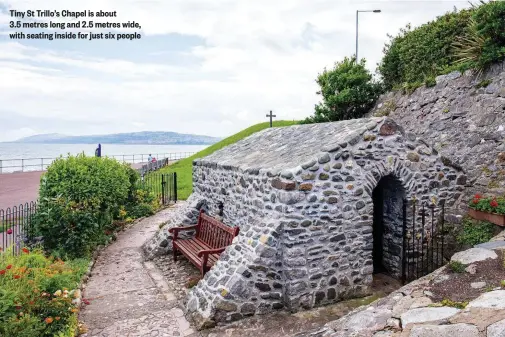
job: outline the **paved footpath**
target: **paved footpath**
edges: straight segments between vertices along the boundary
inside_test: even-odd
[[[185,318],[182,311],[178,306],[176,298],[169,288],[161,273],[152,262],[144,262],[140,246],[156,232],[160,224],[167,220],[174,208],[169,208],[141,221],[131,228],[119,234],[117,240],[102,251],[93,268],[83,295],[90,303],[82,308],[79,319],[88,330],[81,336],[120,337],[149,336],[171,337],[176,336],[198,336]],[[174,207],[182,206],[182,201]]]

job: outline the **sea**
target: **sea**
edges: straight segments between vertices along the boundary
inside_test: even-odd
[[[17,143],[0,143],[0,173],[6,173],[22,171],[34,171],[45,170],[52,161],[60,156],[75,155],[81,153],[92,156],[94,155],[98,144],[39,144]],[[113,157],[120,161],[132,163],[137,163],[146,162],[149,154],[158,159],[168,158],[175,159],[184,158],[209,146],[210,145],[153,145],[145,144],[141,145],[115,144],[101,144],[101,150],[102,156]]]

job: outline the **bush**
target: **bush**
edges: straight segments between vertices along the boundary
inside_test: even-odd
[[[98,244],[107,242],[108,237],[104,232],[104,228],[111,223],[113,218],[118,216],[120,207],[126,203],[131,192],[131,184],[128,167],[112,159],[105,158],[89,157],[79,155],[65,159],[61,158],[53,162],[41,179],[38,208],[33,222],[36,233],[44,237],[44,245],[46,249],[64,257],[77,257],[88,256]]]
[[[390,36],[390,42],[386,44],[383,51],[384,56],[378,68],[387,89],[391,89],[401,86],[405,83],[425,83],[429,77],[433,77],[439,74],[448,66],[452,64],[453,58],[451,45],[456,37],[463,35],[468,24],[471,14],[471,10],[464,10],[460,12],[455,11],[444,15],[435,20],[414,29],[409,25],[402,29],[396,37]]]
[[[314,123],[344,120],[363,117],[373,106],[382,92],[382,88],[380,84],[374,81],[370,73],[365,67],[365,59],[358,63],[354,60],[346,57],[343,61],[336,63],[334,68],[330,70],[325,69],[318,77],[316,81],[321,89],[318,94],[322,95],[323,99],[321,103],[315,106],[315,112],[314,116],[307,118],[303,123]]]
[[[384,55],[377,72],[382,76],[386,89],[396,89],[404,87],[406,83],[422,83],[433,84],[433,77],[456,70],[462,71],[472,68],[482,69],[505,58],[505,1],[493,1],[487,3],[481,2],[481,5],[459,11],[454,10],[434,20],[414,29],[409,25],[402,29],[397,36],[389,36],[390,40],[383,49]]]
[[[457,238],[457,242],[461,244],[473,246],[482,243],[487,242],[493,237],[494,233],[495,225],[489,222],[485,221],[478,221],[467,217],[463,221],[463,226],[462,231],[458,234]]]
[[[463,273],[465,270],[465,265],[458,261],[450,261],[448,265],[449,269],[455,273]]]
[[[11,251],[0,254],[0,336],[23,336],[28,337],[51,336],[74,336],[77,328],[77,313],[78,309],[72,302],[73,298],[78,295],[75,291],[88,266],[89,260],[77,260],[65,262],[51,258],[46,258],[41,251],[37,250],[30,252],[26,248],[22,256],[13,256]]]
[[[481,6],[475,10],[474,18],[477,24],[477,30],[479,35],[486,39],[483,46],[481,55],[476,65],[480,67],[485,67],[495,62],[505,59],[505,2],[501,1],[493,1]]]

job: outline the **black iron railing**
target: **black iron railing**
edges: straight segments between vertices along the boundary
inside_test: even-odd
[[[8,158],[0,159],[0,173],[24,172],[33,171],[45,171],[47,168],[56,158],[44,157],[46,158]],[[149,154],[129,154],[125,155],[107,155],[107,157],[116,159],[123,162],[135,164],[136,163],[144,163],[148,162]],[[157,159],[164,158],[172,162],[175,161],[192,156],[195,152],[180,152],[176,153],[152,153],[151,156]]]
[[[177,175],[175,172],[171,173],[163,173],[153,172],[141,176],[141,184],[156,195],[163,205],[168,205],[177,202]]]
[[[0,208],[0,250],[5,251],[12,246],[12,254],[19,254],[22,248],[34,239],[34,233],[32,223],[32,219],[37,209],[37,202],[31,202],[8,208],[4,210]]]
[[[424,276],[443,266],[446,262],[444,259],[444,227],[445,205],[443,202],[438,208],[434,204],[427,205],[423,204],[417,207],[416,202],[403,200],[403,232],[402,283],[406,283]]]

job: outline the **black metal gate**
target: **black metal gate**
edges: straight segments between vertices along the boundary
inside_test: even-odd
[[[404,284],[424,276],[439,268],[445,264],[444,257],[444,226],[445,204],[441,203],[438,207],[432,204],[428,205],[423,204],[419,206],[416,204],[416,200],[408,201],[403,199],[403,231],[402,281]]]
[[[162,205],[168,205],[177,202],[177,172],[169,173],[154,173],[148,173],[142,176],[141,179],[142,184],[155,194],[160,201]]]

